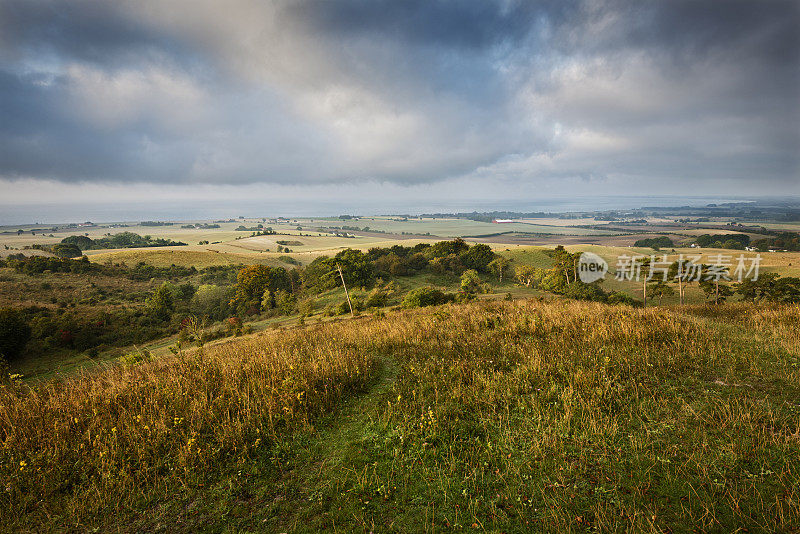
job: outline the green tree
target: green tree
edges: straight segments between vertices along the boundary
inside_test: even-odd
[[[0,359],[4,359],[8,362],[15,360],[20,354],[31,337],[31,328],[25,320],[23,314],[18,310],[10,308],[0,308]]]
[[[796,277],[780,277],[774,284],[768,297],[770,301],[785,303],[796,303],[800,302],[800,279]]]
[[[658,298],[658,305],[660,306],[662,302],[663,297],[674,295],[675,291],[670,285],[663,280],[658,280],[655,282],[651,282],[649,286],[649,294],[652,295],[651,298]]]
[[[454,254],[459,255],[469,250],[469,246],[462,238],[457,238],[450,241],[441,241],[436,243],[425,249],[425,254],[432,258],[438,258]]]
[[[82,251],[77,245],[71,244],[65,244],[61,243],[52,246],[52,252],[57,256],[63,258],[73,258],[78,257],[82,255]]]
[[[475,244],[466,251],[461,254],[461,261],[467,268],[475,270],[479,272],[488,272],[488,266],[494,259],[496,255],[487,244]]]
[[[252,265],[241,269],[237,275],[237,283],[235,287],[235,294],[230,304],[240,308],[254,307],[258,310],[262,310],[262,300],[267,290],[274,292],[279,290],[292,291],[292,280],[286,270],[280,267],[270,267],[262,265]]]
[[[497,277],[500,284],[502,284],[504,276],[508,276],[511,272],[511,261],[501,256],[496,256],[488,265],[489,271]]]
[[[148,298],[146,304],[149,316],[161,321],[166,321],[170,319],[174,306],[172,291],[169,284],[165,282],[157,289],[155,293]]]
[[[685,296],[685,290],[687,285],[700,279],[703,271],[703,266],[690,260],[679,260],[672,263],[668,270],[668,278],[675,280],[678,285],[679,304],[684,304]]]
[[[580,253],[570,254],[562,245],[558,245],[550,254],[554,261],[554,269],[559,276],[563,277],[564,281],[566,285],[577,281],[577,264],[580,257]],[[560,284],[552,284],[555,285],[562,285]]]
[[[707,300],[713,296],[715,304],[718,304],[724,301],[734,293],[728,284],[720,283],[719,280],[712,279],[704,280],[699,283],[700,288],[703,292]]]
[[[297,298],[291,293],[284,290],[277,290],[275,293],[275,306],[282,315],[290,315],[295,312],[297,305]]]
[[[473,269],[469,269],[461,275],[460,283],[460,287],[463,292],[474,294],[482,292],[484,288],[484,286],[479,276],[477,271]]]
[[[326,256],[322,256],[316,259],[303,270],[302,277],[303,285],[311,292],[320,292],[340,286],[342,282],[338,270],[340,266],[346,283],[350,288],[371,286],[375,279],[374,269],[368,255],[360,251],[351,249],[345,249],[332,258]]]
[[[298,311],[300,313],[303,315],[311,315],[314,311],[316,306],[316,302],[313,297],[309,297],[299,301],[297,305]]]
[[[735,292],[740,294],[744,300],[752,302],[758,302],[765,298],[769,300],[773,294],[773,290],[777,281],[781,277],[776,273],[762,273],[757,280],[750,279],[746,279],[736,285]]]
[[[232,311],[230,307],[230,302],[233,296],[233,288],[208,284],[204,284],[199,287],[190,301],[189,306],[190,312],[200,317],[207,317],[214,320],[221,320],[231,315]]]
[[[94,241],[90,238],[86,236],[80,235],[72,235],[64,238],[61,242],[63,244],[70,244],[78,246],[82,250],[86,250],[90,249],[95,245]]]
[[[546,274],[546,270],[544,269],[526,265],[517,265],[514,272],[517,282],[527,287],[538,288],[542,280]]]

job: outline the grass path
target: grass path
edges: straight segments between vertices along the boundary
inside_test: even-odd
[[[373,531],[374,525],[368,525],[345,510],[345,501],[352,507],[352,493],[360,491],[370,468],[377,464],[372,446],[385,427],[378,418],[379,408],[388,401],[398,369],[393,358],[380,355],[380,372],[371,388],[365,393],[347,399],[332,413],[320,418],[314,428],[297,434],[277,443],[255,464],[231,473],[213,488],[198,488],[185,496],[178,506],[157,507],[137,522],[132,531],[193,532],[317,532],[321,530]],[[362,503],[364,509],[370,505],[368,501]]]
[[[335,412],[324,419],[312,437],[295,449],[288,460],[289,469],[272,489],[274,497],[264,521],[269,530],[280,532],[315,532],[321,529],[334,529],[338,526],[342,528],[340,498],[359,489],[360,484],[368,474],[369,467],[377,460],[372,453],[370,445],[381,433],[383,426],[378,418],[379,408],[388,401],[397,372],[396,363],[389,357],[382,357],[381,362],[381,372],[375,384],[367,394],[349,399]],[[346,530],[362,527],[369,532],[375,527],[359,520],[354,524],[349,521]]]

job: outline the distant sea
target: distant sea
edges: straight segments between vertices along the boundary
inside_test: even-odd
[[[22,206],[0,205],[0,225],[47,224],[91,221],[96,222],[112,222],[154,220],[172,221],[222,219],[243,217],[285,217],[334,216],[345,214],[369,216],[370,215],[439,213],[501,211],[562,213],[566,212],[632,209],[648,206],[672,207],[677,206],[703,207],[710,203],[741,202],[753,201],[749,198],[666,196],[615,196],[611,197],[571,197],[505,202],[471,202],[421,201],[412,205],[407,202],[393,203],[390,199],[379,201],[372,199],[361,202],[357,199],[347,203],[326,201],[318,199],[299,202],[256,202],[240,201],[223,203],[218,201],[194,201],[186,203],[164,202],[135,203],[29,204]]]

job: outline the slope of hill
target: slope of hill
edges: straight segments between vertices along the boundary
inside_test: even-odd
[[[643,309],[577,302],[531,300],[442,306],[259,334],[165,359],[138,362],[37,385],[15,381],[0,387],[0,529],[19,531],[110,530],[129,531],[381,531],[478,530],[512,532],[593,529],[643,531],[793,530],[800,526],[800,306],[740,306]]]

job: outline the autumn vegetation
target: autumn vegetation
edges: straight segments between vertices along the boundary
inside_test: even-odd
[[[799,308],[795,305],[745,303],[665,309],[560,300],[533,299],[439,305],[264,333],[152,360],[148,355],[121,365],[35,384],[13,378],[0,387],[0,529],[14,531],[147,531],[167,528],[172,532],[219,531],[399,531],[466,530],[519,532],[564,530],[583,531],[792,531],[800,524],[800,367]]]

